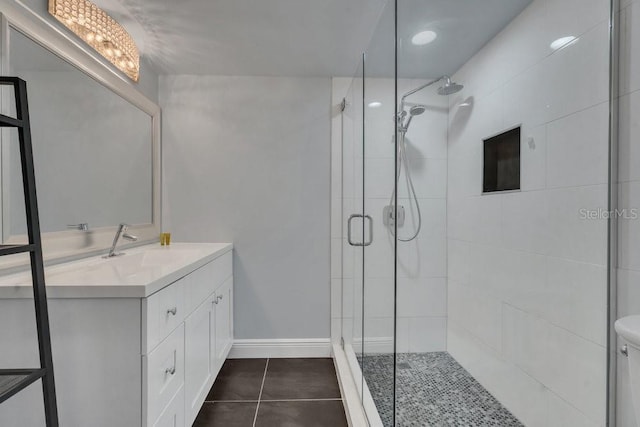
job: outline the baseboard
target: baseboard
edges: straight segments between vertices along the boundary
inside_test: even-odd
[[[331,357],[331,343],[329,338],[323,339],[239,339],[235,340],[229,355],[230,359],[245,358],[310,358]]]

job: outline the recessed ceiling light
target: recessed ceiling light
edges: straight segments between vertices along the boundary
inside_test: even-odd
[[[429,30],[425,30],[427,31],[423,31],[416,34],[412,37],[412,43],[419,46],[428,44],[434,41],[437,37],[437,33],[434,33],[436,32]]]
[[[578,39],[574,36],[565,36],[567,37],[562,37],[555,40],[550,44],[550,48],[554,50],[557,50],[576,41]]]
[[[374,102],[370,102],[368,105],[369,108],[377,108],[383,105],[381,104],[383,103],[376,101],[372,101]]]

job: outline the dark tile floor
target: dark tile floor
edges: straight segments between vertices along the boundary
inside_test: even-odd
[[[346,427],[347,423],[336,375],[332,359],[324,358],[312,359],[230,359],[226,361],[213,386],[195,422],[193,427],[298,427]]]

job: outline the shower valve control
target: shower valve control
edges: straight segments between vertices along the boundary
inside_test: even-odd
[[[396,216],[396,211],[393,205],[388,205],[383,208],[383,225],[390,227],[394,227],[396,222],[398,227],[403,227],[405,220],[405,210],[404,206],[400,205],[397,206],[397,219]]]

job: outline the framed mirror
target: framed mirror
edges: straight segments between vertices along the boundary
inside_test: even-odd
[[[40,219],[45,260],[51,261],[77,258],[94,254],[109,248],[118,224],[128,223],[132,233],[139,236],[138,244],[157,240],[160,232],[160,108],[136,90],[133,85],[111,70],[63,33],[24,11],[3,11],[2,28],[2,74],[20,77],[27,82],[27,86]],[[17,130],[3,128],[1,136],[1,223],[3,244],[23,243],[27,239]],[[14,116],[13,93],[1,92],[0,105],[3,114]],[[26,256],[15,255],[9,265],[0,265],[4,268],[28,262]]]

